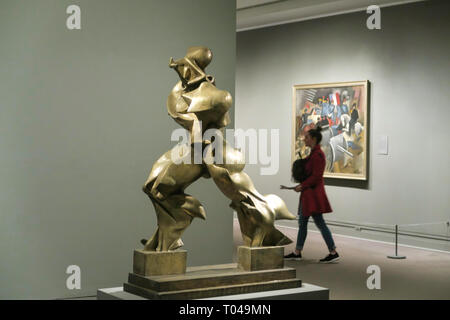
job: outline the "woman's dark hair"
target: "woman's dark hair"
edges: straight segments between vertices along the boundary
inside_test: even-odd
[[[311,137],[315,139],[317,144],[321,144],[320,143],[322,139],[322,135],[321,133],[322,129],[321,126],[318,126],[314,129],[310,129],[308,132],[308,133]]]

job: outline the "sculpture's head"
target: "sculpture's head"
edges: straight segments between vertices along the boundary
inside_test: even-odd
[[[209,82],[214,84],[214,77],[205,75],[205,70],[206,66],[208,66],[212,59],[212,53],[210,49],[206,47],[198,46],[193,47],[189,47],[186,54],[184,58],[174,61],[173,58],[170,58],[169,67],[174,69],[178,74],[182,82],[184,87],[191,87],[197,85],[205,80]]]
[[[209,64],[212,60],[212,52],[209,48],[201,46],[195,46],[193,47],[189,47],[186,54],[185,58],[187,58],[196,63],[198,67],[199,67],[204,71],[205,69]]]

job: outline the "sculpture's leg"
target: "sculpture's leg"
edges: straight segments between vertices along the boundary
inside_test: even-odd
[[[261,247],[265,238],[266,232],[262,227],[257,227],[256,229],[255,227],[255,232],[250,246],[253,247]]]
[[[173,150],[169,151],[160,158],[154,165],[148,179],[144,185],[143,190],[150,198],[154,206],[158,223],[158,227],[153,236],[149,239],[145,245],[144,250],[153,251],[163,251],[174,250],[182,246],[181,236],[184,231],[191,223],[194,217],[205,219],[206,215],[203,207],[199,201],[193,197],[184,193],[184,189],[193,182],[205,174],[205,170],[204,166],[200,164],[182,163],[176,164],[171,158],[172,152],[183,152],[184,149],[177,145]]]
[[[243,238],[246,245],[254,247],[278,245],[287,244],[292,242],[289,238],[285,237],[281,232],[274,227],[274,221],[278,219],[294,219],[296,218],[287,208],[283,200],[275,195],[261,195],[255,188],[249,176],[243,170],[245,163],[242,155],[239,150],[233,148],[227,144],[226,140],[223,140],[223,147],[225,160],[221,164],[208,162],[206,165],[209,172],[214,181],[219,188],[232,202],[230,205],[237,213]],[[236,163],[227,163],[226,159],[239,159]],[[207,158],[211,157],[212,153],[211,147],[207,151]]]
[[[163,251],[174,250],[184,245],[181,239],[181,236],[185,229],[191,224],[193,217],[174,205],[166,207],[167,204],[174,201],[171,201],[174,196],[165,201],[160,201],[151,197],[150,196],[156,212],[158,223],[158,227],[155,233],[145,245],[144,250],[151,251]],[[181,197],[189,198],[187,194]],[[180,195],[176,195],[175,197],[180,197]]]
[[[254,207],[253,208],[244,202],[235,203],[233,201],[229,206],[236,211],[241,229],[242,238],[244,241],[244,245],[251,247],[272,246],[276,245],[279,246],[291,243],[292,241],[288,238],[274,226],[273,221],[264,218],[261,212],[265,212],[265,210],[259,210]],[[272,210],[264,215],[268,217],[274,216],[274,220],[281,218],[279,211],[286,208],[280,207]],[[282,218],[287,219],[292,219],[296,217],[291,216],[283,214]],[[268,195],[264,197],[272,200],[275,195]]]
[[[254,232],[254,225],[250,223],[249,224],[248,218],[244,212],[239,204],[240,203],[231,202],[230,207],[236,211],[243,240],[244,245],[247,246],[251,246],[252,240],[252,236]]]

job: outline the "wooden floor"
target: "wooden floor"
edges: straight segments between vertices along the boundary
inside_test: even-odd
[[[304,248],[302,261],[285,261],[285,265],[296,268],[298,276],[303,282],[325,287],[330,289],[330,299],[335,300],[360,299],[398,299],[402,300],[421,299],[446,300],[450,299],[450,253],[438,252],[400,246],[401,254],[408,257],[404,260],[398,260],[388,259],[387,256],[394,254],[392,245],[370,241],[351,238],[333,234],[338,253],[342,256],[339,262],[331,264],[318,264],[318,260],[326,256],[328,252],[324,241],[319,232],[309,231]],[[368,290],[367,281],[372,273],[368,274],[366,269],[373,264],[380,268],[381,289]],[[279,229],[295,242],[290,245],[286,246],[285,253],[291,252],[294,248],[297,233],[297,229],[280,227]],[[233,258],[236,262],[236,247],[243,244],[237,219],[234,219],[234,238],[235,250]]]

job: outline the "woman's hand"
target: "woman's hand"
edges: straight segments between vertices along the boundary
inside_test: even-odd
[[[299,185],[298,185],[293,189],[297,192],[301,192],[302,191],[302,187],[300,183]]]

